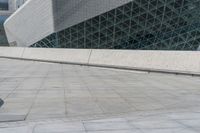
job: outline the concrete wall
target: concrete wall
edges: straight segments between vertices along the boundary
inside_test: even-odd
[[[21,59],[36,60],[45,61],[58,62],[76,64],[81,64],[95,66],[108,67],[139,70],[152,71],[170,72],[174,73],[195,74],[200,75],[200,52],[180,51],[146,51],[124,50],[100,50],[78,49],[49,49],[27,48],[0,48],[0,57],[17,58]]]
[[[28,0],[23,6],[7,19],[4,25],[8,40],[11,45],[24,46],[28,46],[32,44],[46,36],[54,32],[54,25],[53,16],[52,1],[50,0]]]
[[[18,58],[22,58],[24,50],[24,48],[20,48],[8,47],[0,47],[0,57],[9,57]]]
[[[80,50],[72,49],[50,49],[36,48],[38,49],[30,48],[25,48],[25,50],[23,54],[23,58],[28,59],[43,60],[57,62],[75,63],[82,64],[86,64],[88,63],[88,59],[90,55],[91,50],[84,49]]]
[[[24,46],[29,46],[44,38],[49,35],[53,33],[67,28],[73,25],[77,24],[90,18],[94,17],[110,10],[131,1],[132,0],[29,0],[6,21],[4,25],[8,40],[11,45]]]
[[[200,52],[184,51],[150,51],[120,50],[92,50],[92,55],[90,59],[90,64],[96,65],[109,66],[113,66],[127,68],[138,68],[146,70],[168,71],[183,72],[189,72],[200,73]]]

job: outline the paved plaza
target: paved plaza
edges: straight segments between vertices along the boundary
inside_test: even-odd
[[[29,61],[6,59],[0,58],[0,98],[4,100],[4,104],[0,109],[0,133],[200,133],[200,77],[141,72],[90,67],[74,65],[48,63],[33,61]]]

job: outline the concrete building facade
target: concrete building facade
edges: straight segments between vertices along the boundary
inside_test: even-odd
[[[15,12],[20,6],[24,4],[26,0],[0,0],[0,46],[7,46],[8,44],[8,43],[4,29],[3,24],[9,16]]]
[[[29,0],[25,5],[8,19],[5,24],[5,29],[10,45],[19,46],[44,47],[71,48],[83,48],[106,49],[131,49],[154,50],[197,50],[200,44],[200,9],[198,8],[200,5],[200,0],[169,0],[167,1],[159,0],[85,0]],[[19,25],[16,28],[15,25]]]

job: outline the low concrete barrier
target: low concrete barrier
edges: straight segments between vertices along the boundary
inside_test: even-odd
[[[129,69],[147,71],[159,72],[176,73],[194,75],[200,75],[200,52],[196,51],[157,51],[123,50],[106,50],[74,49],[56,49],[34,48],[12,48],[2,47],[0,50],[0,57],[15,58],[19,59],[34,60],[50,62],[54,62],[74,64],[85,65],[95,66],[102,67],[107,67],[123,69]]]
[[[26,48],[23,54],[23,58],[25,59],[29,59],[45,61],[60,62],[70,63],[75,64],[88,64],[88,60],[91,52],[91,50],[87,49],[54,49],[36,48]]]
[[[92,55],[89,62],[90,65],[103,66],[121,68],[132,69],[136,69],[151,71],[170,72],[175,73],[179,73],[188,74],[186,73],[195,74],[200,74],[200,52],[194,51],[150,51],[130,50],[92,50]]]
[[[15,47],[1,47],[0,50],[0,56],[3,57],[10,57],[17,58],[21,58],[23,54],[23,52],[25,48]]]

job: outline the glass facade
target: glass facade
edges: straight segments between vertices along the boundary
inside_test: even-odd
[[[132,0],[134,1],[112,10],[90,19],[58,32],[50,35],[36,43],[30,47],[47,47],[51,48],[55,47],[60,48],[72,48],[115,49],[129,49],[152,50],[197,50],[200,45],[200,0]]]
[[[8,46],[8,42],[7,39],[4,28],[3,24],[8,17],[9,16],[0,16],[0,46]]]
[[[8,0],[0,0],[0,10],[9,10],[9,7]]]

